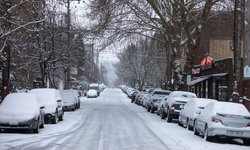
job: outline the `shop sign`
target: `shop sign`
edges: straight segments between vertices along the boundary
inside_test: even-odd
[[[192,69],[192,75],[195,75],[200,74],[200,70],[201,72],[200,68],[194,68],[196,69]]]

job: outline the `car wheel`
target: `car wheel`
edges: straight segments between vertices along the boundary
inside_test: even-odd
[[[38,117],[37,125],[35,129],[33,129],[33,133],[39,133],[39,119]]]
[[[53,124],[57,124],[58,122],[58,114],[56,113],[54,118],[52,122]]]
[[[150,112],[150,108],[151,107],[147,106],[147,111]]]
[[[150,111],[152,113],[154,113],[154,108],[152,107]]]
[[[183,127],[183,123],[181,121],[181,116],[179,116],[178,121],[178,125],[182,127]]]
[[[64,112],[61,113],[63,114],[59,117],[59,121],[63,121]]]
[[[40,128],[44,128],[45,121],[44,120],[44,116],[42,119],[42,125],[41,123]]]
[[[186,125],[188,130],[190,130],[191,132],[192,128],[189,122],[189,118],[187,121],[187,125]]]
[[[168,108],[167,118],[167,122],[172,122],[172,115],[170,114],[170,110]]]
[[[250,145],[250,139],[243,139],[243,143],[248,146]]]
[[[199,132],[197,131],[196,122],[195,120],[193,128],[194,134],[194,135],[198,135],[199,137]]]
[[[206,125],[204,132],[204,139],[207,141],[211,141],[212,137],[208,135],[209,131],[208,133],[208,127]]]
[[[166,117],[166,115],[162,109],[160,115],[161,119],[165,119]]]
[[[156,114],[159,116],[160,114],[158,109]]]
[[[191,131],[194,129],[189,125],[191,124],[187,124],[187,129]]]

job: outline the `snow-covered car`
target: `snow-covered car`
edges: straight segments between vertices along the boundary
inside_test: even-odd
[[[166,101],[165,105],[163,105],[162,114],[161,118],[163,119],[167,118],[167,122],[172,122],[173,119],[177,119],[179,118],[179,114],[181,110],[188,101],[192,98],[197,98],[196,94],[194,93],[182,91],[174,91],[170,93]]]
[[[139,105],[143,104],[142,103],[142,99],[145,94],[149,94],[146,92],[141,91],[136,95],[135,99],[135,103]]]
[[[104,90],[106,87],[104,83],[101,83],[99,86],[102,92],[103,90],[104,92]]]
[[[27,129],[31,130],[35,133],[39,133],[39,128],[44,128],[44,113],[43,109],[44,107],[40,105],[37,96],[33,94],[23,93],[15,93],[7,95],[0,106],[0,133],[2,129]]]
[[[155,89],[152,93],[152,95],[148,103],[147,107],[147,111],[151,111],[149,112],[153,113],[157,110],[160,103],[163,98],[165,98],[165,96],[167,96],[172,92],[165,90],[159,89]]]
[[[92,89],[88,90],[87,94],[87,98],[97,98],[98,97],[98,93],[95,89]]]
[[[136,89],[132,88],[127,88],[126,92],[125,92],[130,99],[131,99],[134,92],[137,91]]]
[[[147,99],[150,94],[147,92],[143,92],[140,97],[138,101],[138,104],[142,106],[144,106],[144,101]]]
[[[213,101],[217,101],[213,99],[201,98],[191,98],[185,105],[183,109],[181,109],[181,111],[179,115],[179,122],[178,124],[182,126],[186,127],[190,130],[192,130],[195,122],[198,117],[199,113],[204,109],[207,104]]]
[[[148,106],[151,96],[151,94],[148,94],[143,97],[143,101],[142,106],[146,108],[146,106]]]
[[[64,112],[65,110],[69,110],[73,111],[77,109],[77,105],[78,101],[75,96],[73,92],[73,90],[62,90],[64,91],[60,91],[61,96],[62,98],[63,104],[63,108]]]
[[[98,83],[91,83],[89,86],[89,90],[93,89],[97,91],[97,95],[99,96],[101,92],[101,89]]]
[[[133,103],[134,102],[136,97],[139,93],[140,92],[136,90],[136,91],[133,92],[131,98],[131,103]]]
[[[71,91],[73,95],[76,100],[76,108],[79,109],[80,107],[80,96],[79,91],[73,89],[69,89],[69,91]]]
[[[164,106],[166,103],[168,96],[169,95],[166,96],[163,98],[161,100],[156,112],[157,112],[157,116],[158,114],[162,119],[162,114],[164,107]]]
[[[250,115],[248,111],[244,105],[242,104],[229,102],[213,101],[215,102],[210,102],[201,112],[196,121],[194,127],[194,133],[195,135],[199,135],[199,134],[203,135],[204,139],[208,141],[212,140],[215,136],[218,137],[229,138],[233,139],[235,138],[239,138],[243,139],[244,144],[249,145],[250,143]]]
[[[63,109],[63,104],[61,96],[59,91],[55,89],[49,88],[36,88],[38,89],[33,89],[28,92],[37,95],[39,102],[45,106],[44,110],[45,112],[45,123],[51,122],[54,124],[55,124],[59,121],[57,120],[62,121],[63,119],[64,112]]]

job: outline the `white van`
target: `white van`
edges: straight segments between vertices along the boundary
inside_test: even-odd
[[[61,97],[62,97],[63,105],[63,110],[69,110],[73,111],[77,109],[79,104],[78,105],[79,101],[78,103],[78,97],[75,92],[74,90],[62,90],[64,91],[60,91]]]
[[[62,121],[63,119],[64,112],[63,111],[63,105],[61,96],[59,91],[55,89],[43,88],[36,88],[38,89],[33,89],[28,92],[37,95],[38,98],[41,104],[42,104],[46,107],[44,108],[45,114],[45,123],[51,122],[54,124],[55,124],[59,121]]]

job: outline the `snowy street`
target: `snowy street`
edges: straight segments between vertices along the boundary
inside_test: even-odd
[[[232,150],[249,150],[249,146],[242,145],[241,141],[217,142],[207,142],[201,137],[195,136],[192,132],[177,125],[177,123],[167,123],[166,120],[161,120],[158,115],[149,113],[144,108],[130,102],[126,95],[119,89],[107,89],[102,92],[100,97],[96,98],[81,98],[81,108],[73,112],[65,112],[63,121],[58,122],[58,124],[46,124],[44,129],[41,129],[39,134],[24,132],[0,133],[0,149],[5,150],[9,149],[14,150],[34,150],[38,149],[51,150],[130,150],[198,150],[204,149],[209,150],[219,150],[223,149]]]

